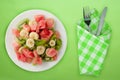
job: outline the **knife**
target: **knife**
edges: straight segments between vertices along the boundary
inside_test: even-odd
[[[97,31],[96,36],[99,36],[103,26],[105,17],[106,16],[107,8],[108,7],[105,7],[102,12],[102,14],[101,14],[99,23]]]

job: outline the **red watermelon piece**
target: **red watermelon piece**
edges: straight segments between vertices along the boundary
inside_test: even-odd
[[[20,31],[16,29],[12,29],[13,36],[14,35],[17,37],[21,36],[20,35]]]
[[[31,58],[27,58],[26,62],[31,63],[33,59]]]
[[[33,53],[35,57],[39,57],[39,55],[38,55],[36,50],[34,50]]]
[[[25,48],[23,50],[22,48],[22,53],[28,58],[34,58],[34,56],[33,52]]]
[[[16,52],[17,59],[20,60],[21,57],[19,52]]]
[[[17,52],[16,53],[17,59],[23,62],[26,62],[31,63],[32,62],[32,58],[29,58],[24,55],[24,54]]]
[[[53,56],[57,55],[58,51],[53,48],[48,48],[46,51],[46,55],[49,57],[55,57]]]
[[[40,34],[41,38],[42,39],[49,40],[49,38],[53,35],[53,31],[51,30],[46,29],[42,30]]]
[[[35,66],[37,64],[40,65],[42,64],[42,58],[40,57],[35,57],[32,62]]]
[[[20,49],[20,44],[16,42],[15,42],[11,45],[13,45],[15,51],[18,51],[19,47]]]
[[[53,60],[57,60],[57,55],[55,55],[54,57],[53,55]]]
[[[27,58],[24,54],[20,54],[20,60],[24,62],[27,62]]]
[[[55,33],[57,39],[59,39],[60,38],[60,34],[57,30]]]
[[[40,22],[38,24],[39,29],[45,29],[46,27],[46,21],[44,20],[40,20]]]
[[[38,22],[40,22],[40,20],[44,20],[45,19],[44,15],[36,15],[35,17],[35,21]]]
[[[38,23],[36,30],[37,33],[39,33],[41,29],[45,29],[46,27],[46,21],[44,20],[40,20]]]
[[[38,25],[36,28],[36,32],[39,33],[40,31],[40,27]]]
[[[54,27],[54,20],[52,18],[48,18],[47,20],[46,18],[46,22],[47,28],[49,28],[50,29]]]
[[[24,24],[23,27],[23,29],[29,32],[30,30],[30,26],[26,24]]]

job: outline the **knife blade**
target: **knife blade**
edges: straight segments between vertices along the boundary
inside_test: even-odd
[[[104,22],[105,16],[106,16],[107,8],[108,7],[105,7],[102,12],[102,14],[101,14],[99,23],[97,31],[96,36],[99,36],[101,32]]]

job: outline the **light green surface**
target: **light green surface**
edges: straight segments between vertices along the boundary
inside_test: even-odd
[[[119,25],[120,21],[120,8],[119,10],[120,3],[119,5],[120,1],[118,0],[1,0],[0,3],[0,37],[1,35],[0,42],[0,80],[120,80],[120,34],[120,29]],[[65,54],[61,61],[54,67],[52,69],[42,72],[34,73],[25,71],[16,66],[10,59],[7,54],[5,47],[5,41],[4,43],[5,37],[5,33],[8,25],[12,19],[20,13],[29,9],[43,9],[48,11],[52,13],[58,17],[63,23],[66,29],[68,38],[68,46]],[[107,57],[105,60],[104,67],[100,75],[101,76],[96,77],[90,76],[80,75],[79,72],[78,63],[77,44],[76,25],[76,24],[81,17],[82,19],[82,7],[87,5],[91,7],[91,8],[95,8],[99,11],[103,11],[102,10],[106,5],[108,8],[108,12],[106,18],[107,21],[110,25],[112,29],[112,35],[111,42],[107,56]]]

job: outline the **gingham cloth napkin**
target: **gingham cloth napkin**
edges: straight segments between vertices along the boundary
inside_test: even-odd
[[[92,20],[90,25],[90,29],[91,29],[89,33],[87,30],[87,25],[85,24],[83,19],[79,21],[78,25],[77,26],[77,30],[78,44],[78,48],[79,62],[80,74],[95,75],[99,75],[100,72],[102,68],[104,60],[106,56],[108,48],[110,41],[111,29],[109,25],[105,22],[100,35],[96,37],[94,34],[96,33],[100,17],[99,12],[98,14],[97,10],[93,9],[91,12],[91,20]]]

